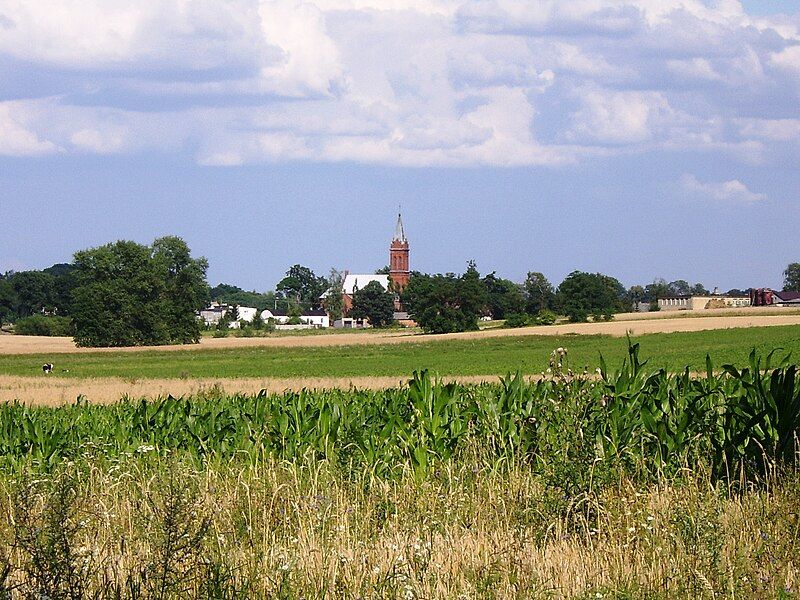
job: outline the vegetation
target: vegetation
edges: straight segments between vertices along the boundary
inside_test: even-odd
[[[429,275],[413,273],[402,297],[402,301],[411,316],[426,333],[447,333],[474,330],[478,329],[478,318],[483,313],[488,302],[488,294],[474,263],[470,263],[466,272],[458,278],[454,274],[440,275]]]
[[[800,292],[800,263],[790,263],[787,267],[783,274],[784,276],[783,291],[789,291]]]
[[[528,272],[524,285],[527,303],[527,312],[533,315],[545,310],[550,310],[554,309],[555,293],[553,286],[541,272]]]
[[[44,336],[73,336],[71,319],[67,317],[34,315],[17,320],[14,327],[14,332],[21,335]]]
[[[509,280],[497,277],[494,272],[483,278],[483,282],[486,288],[487,294],[487,311],[493,319],[507,319],[507,315],[524,313],[526,305],[526,300],[521,290],[519,285]]]
[[[277,378],[356,377],[389,376],[403,378],[413,371],[426,368],[443,376],[496,375],[519,369],[532,375],[545,371],[548,365],[548,355],[553,346],[569,346],[573,365],[593,371],[598,366],[600,353],[612,362],[621,361],[625,355],[624,343],[612,336],[548,336],[526,335],[438,340],[421,336],[407,343],[306,347],[244,347],[228,349],[211,349],[193,347],[177,350],[148,349],[136,352],[105,351],[62,354],[5,355],[0,363],[0,374],[17,375],[41,375],[41,364],[52,361],[60,369],[68,369],[67,377],[176,378],[233,378],[240,377]],[[747,349],[754,347],[764,354],[777,347],[800,356],[800,327],[782,326],[678,333],[642,335],[635,339],[652,359],[652,366],[673,370],[688,365],[694,372],[705,369],[705,355],[708,351],[721,363],[740,364],[747,359]],[[362,332],[351,335],[370,335]]]
[[[192,259],[188,247],[179,237],[166,237],[155,240],[152,248],[129,241],[120,241],[96,248],[77,252],[75,256],[75,287],[73,291],[72,313],[76,343],[80,346],[127,346],[198,342],[200,334],[200,325],[194,314],[206,303],[208,287],[204,279],[208,265],[204,258]]]
[[[551,353],[548,377],[534,382],[509,374],[497,383],[469,386],[445,384],[420,371],[405,386],[380,392],[324,391],[225,397],[211,391],[202,397],[121,402],[111,406],[73,405],[50,409],[10,404],[0,409],[0,549],[0,590],[7,596],[64,598],[270,597],[497,598],[793,597],[796,592],[798,543],[800,396],[797,366],[777,357],[750,355],[743,366],[715,369],[710,359],[702,376],[647,368],[634,343],[618,370],[601,367],[598,377],[572,372],[563,347]]]
[[[309,268],[296,264],[288,269],[284,278],[277,284],[277,290],[293,301],[304,309],[320,308],[322,304],[321,298],[328,291],[329,285],[328,281],[323,277],[318,276]]]
[[[393,322],[394,306],[394,296],[385,290],[381,284],[376,281],[372,281],[363,288],[355,291],[353,297],[353,304],[348,316],[355,318],[367,318],[372,326],[380,328],[388,326]]]
[[[627,309],[624,287],[614,278],[598,273],[587,273],[576,271],[570,274],[559,286],[556,295],[556,307],[573,322],[581,322],[586,321],[589,314],[608,321],[615,312],[621,312]]]

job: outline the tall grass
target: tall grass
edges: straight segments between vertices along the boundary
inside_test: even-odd
[[[380,392],[350,390],[228,396],[126,400],[110,407],[83,403],[52,409],[9,404],[0,408],[0,598],[578,598],[797,597],[800,544],[800,479],[797,440],[800,423],[800,385],[790,361],[751,354],[747,367],[715,369],[709,358],[705,375],[649,369],[632,344],[626,360],[613,371],[602,365],[596,374],[571,371],[563,347],[552,353],[546,379],[530,382],[515,373],[497,383],[472,386],[440,383],[425,372],[416,373],[406,387]]]

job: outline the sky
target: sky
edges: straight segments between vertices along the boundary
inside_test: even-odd
[[[800,258],[800,0],[308,0],[138,0],[0,0],[0,271],[38,269],[71,260],[73,252],[124,238],[148,244],[162,235],[178,235],[210,263],[208,279],[260,291],[273,289],[290,265],[300,263],[326,275],[331,268],[367,273],[386,265],[398,208],[411,246],[411,269],[427,272],[462,272],[473,259],[480,270],[521,282],[528,271],[541,271],[557,285],[572,270],[607,273],[628,286],[663,277],[721,288],[780,287],[785,266]]]

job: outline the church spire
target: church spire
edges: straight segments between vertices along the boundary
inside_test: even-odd
[[[405,236],[404,231],[402,220],[400,211],[398,215],[395,234],[393,240],[394,241],[406,242],[407,240]]]

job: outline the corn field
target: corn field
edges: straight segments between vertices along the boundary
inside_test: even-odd
[[[82,402],[57,408],[39,408],[11,402],[0,409],[0,598],[570,598],[797,597],[800,544],[800,475],[797,458],[800,429],[800,384],[790,359],[752,354],[745,368],[707,363],[706,373],[651,371],[630,343],[627,360],[613,372],[603,364],[597,373],[572,372],[565,349],[554,350],[548,371],[537,377],[509,374],[494,385],[444,384],[426,372],[417,372],[405,387],[383,391],[307,390],[297,393],[224,396],[210,391],[192,398],[125,399],[107,407]]]

